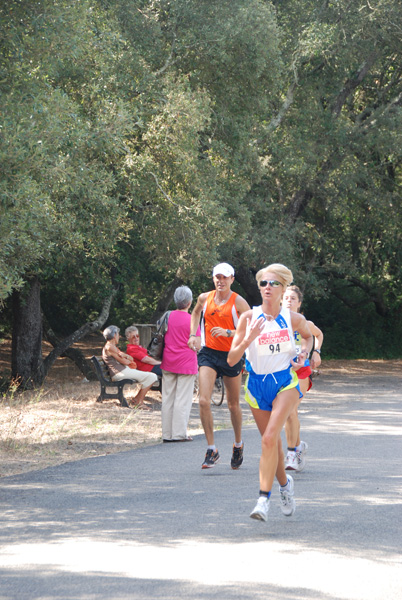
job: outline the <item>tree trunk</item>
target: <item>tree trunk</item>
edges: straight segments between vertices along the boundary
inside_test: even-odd
[[[113,289],[109,296],[105,299],[102,309],[97,319],[85,324],[66,338],[58,342],[54,348],[44,360],[42,354],[42,318],[40,298],[40,284],[38,278],[34,277],[28,280],[23,290],[19,292],[14,291],[12,296],[13,318],[12,347],[12,378],[17,382],[20,389],[30,389],[42,384],[55,360],[62,355],[69,355],[76,363],[80,361],[80,356],[77,360],[77,352],[70,348],[73,344],[92,332],[100,329],[108,318],[112,301],[117,292],[117,288]],[[86,374],[86,362],[84,357],[84,364],[81,360],[81,370]]]
[[[331,274],[334,278],[348,281],[354,286],[359,288],[365,292],[367,300],[367,302],[372,302],[378,315],[385,318],[389,315],[390,311],[378,285],[370,285],[353,276],[346,276],[343,274],[335,272],[331,272]],[[344,302],[348,306],[355,308],[357,306],[361,306],[361,303],[352,305],[348,303],[338,290],[332,288],[332,293]]]
[[[183,284],[183,281],[180,277],[176,276],[172,282],[166,286],[166,287],[162,292],[156,308],[151,318],[151,322],[155,323],[168,309],[173,300],[175,290],[179,286]]]
[[[112,301],[118,290],[118,288],[114,288],[105,300],[100,313],[94,321],[86,323],[66,338],[58,342],[56,346],[45,359],[43,363],[43,378],[45,378],[56,359],[66,353],[72,345],[85,337],[89,333],[99,330],[104,324],[108,318]]]
[[[43,382],[42,335],[42,321],[40,301],[40,282],[36,276],[27,281],[22,291],[13,291],[12,300],[13,326],[12,333],[12,359],[11,363],[12,377],[21,389],[29,389]]]
[[[240,266],[236,271],[236,279],[243,289],[245,293],[245,298],[251,307],[252,306],[259,305],[261,302],[261,297],[257,283],[255,278],[255,274],[249,268]]]
[[[77,367],[85,377],[89,380],[96,380],[97,377],[90,362],[87,360],[81,350],[74,348],[69,348],[60,356],[69,358]],[[50,343],[55,349],[61,342],[57,337],[49,325],[45,316],[44,319],[45,324],[44,331],[44,339]]]

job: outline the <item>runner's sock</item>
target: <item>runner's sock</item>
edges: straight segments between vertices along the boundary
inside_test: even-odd
[[[235,441],[234,446],[237,448],[241,448],[243,444],[243,441],[239,442],[241,443],[236,443]]]
[[[259,491],[259,496],[262,497],[264,497],[268,499],[269,500],[271,495],[271,491],[267,492],[262,490]]]
[[[288,480],[287,478],[287,484],[286,482],[285,486],[280,486],[280,490],[282,491],[286,490],[290,482],[289,478]]]

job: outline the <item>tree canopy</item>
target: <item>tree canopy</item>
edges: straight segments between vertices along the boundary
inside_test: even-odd
[[[197,292],[205,288],[214,262],[225,259],[235,266],[239,290],[251,302],[259,302],[253,274],[265,263],[284,262],[295,272],[295,282],[305,291],[307,315],[328,331],[333,354],[341,330],[364,320],[364,338],[369,339],[369,327],[380,343],[364,345],[370,355],[389,356],[399,352],[395,344],[402,327],[401,308],[402,221],[401,198],[402,122],[402,11],[392,0],[321,1],[212,0],[200,3],[193,0],[10,0],[0,7],[0,89],[2,101],[0,132],[0,235],[0,296],[6,309],[14,293],[22,293],[34,276],[40,281],[42,307],[55,330],[66,334],[96,316],[112,288],[120,288],[110,314],[121,321],[148,320],[170,303],[172,286],[183,281]],[[358,334],[340,346],[358,355],[363,350]],[[386,329],[392,343],[381,343]]]

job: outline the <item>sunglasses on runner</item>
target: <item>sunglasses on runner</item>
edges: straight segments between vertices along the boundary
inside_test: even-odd
[[[276,280],[262,280],[259,282],[259,286],[261,287],[265,287],[268,285],[273,288],[276,288],[283,284],[280,282]]]

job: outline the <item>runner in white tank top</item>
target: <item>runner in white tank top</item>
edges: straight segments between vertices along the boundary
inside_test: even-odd
[[[246,351],[249,375],[246,385],[246,398],[262,437],[262,452],[260,462],[260,493],[258,501],[250,516],[255,519],[267,521],[271,491],[275,474],[279,483],[281,510],[285,516],[291,516],[295,510],[293,478],[285,473],[284,456],[280,434],[289,414],[297,403],[300,395],[297,376],[290,366],[301,366],[311,350],[313,339],[305,318],[300,314],[281,309],[281,303],[285,288],[294,280],[291,271],[281,264],[274,264],[260,270],[256,277],[262,297],[262,305],[244,313],[240,319],[228,358],[229,365],[235,364]],[[302,339],[302,349],[296,362],[291,359],[296,355],[293,331],[298,331]]]
[[[248,347],[246,351],[246,357],[247,361],[254,373],[263,375],[280,371],[288,368],[291,360],[296,356],[296,347],[291,322],[289,309],[282,307],[281,311],[276,319],[268,318],[264,315],[262,306],[252,308],[252,314],[251,323],[255,322],[261,315],[264,319],[264,325],[261,333],[253,344]]]

